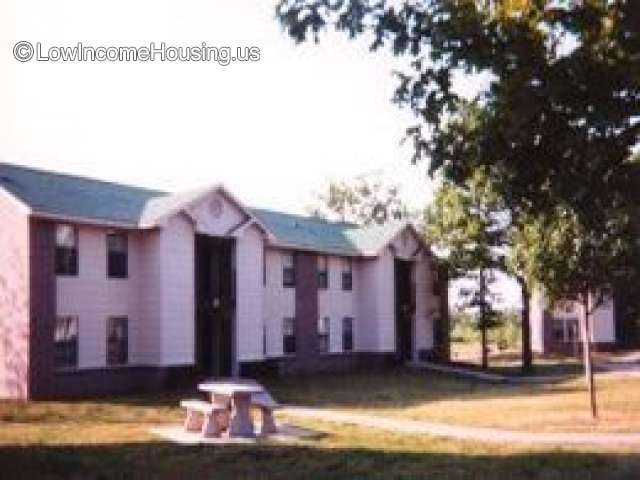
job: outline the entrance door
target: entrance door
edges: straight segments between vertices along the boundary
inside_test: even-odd
[[[204,235],[197,235],[195,247],[196,297],[196,358],[198,369],[204,374],[218,377],[231,375],[232,367],[232,351],[233,325],[235,310],[235,299],[233,253],[233,241]]]
[[[399,362],[406,362],[412,360],[413,340],[413,321],[415,301],[414,300],[415,296],[411,273],[412,271],[412,263],[407,261],[399,260],[395,260],[395,303],[396,337],[396,357]]]

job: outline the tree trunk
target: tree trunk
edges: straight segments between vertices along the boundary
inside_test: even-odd
[[[487,336],[486,302],[486,279],[484,270],[480,270],[480,319],[481,339],[482,357],[481,355],[482,363],[482,370],[488,370],[488,359]]]
[[[529,290],[525,279],[521,277],[516,277],[521,289],[522,301],[521,324],[521,335],[522,367],[522,374],[531,374],[533,365],[532,358],[532,353],[530,333],[530,305]]]
[[[589,297],[587,294],[583,300],[584,313],[581,328],[582,332],[583,353],[585,369],[585,374],[590,400],[590,405],[592,418],[596,419],[598,415],[596,397],[596,393],[593,370],[591,346],[590,325],[589,319],[590,315],[589,308]]]

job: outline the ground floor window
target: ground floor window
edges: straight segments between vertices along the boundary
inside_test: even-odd
[[[318,327],[318,349],[320,353],[325,353],[330,351],[330,317],[324,317],[319,320]]]
[[[128,363],[128,319],[125,317],[110,317],[107,322],[107,365],[123,365]]]
[[[56,318],[54,333],[54,368],[76,368],[78,365],[78,325],[79,321],[77,316],[61,316]]]
[[[554,318],[552,321],[552,338],[555,343],[573,343],[579,340],[579,322],[577,318]]]
[[[283,353],[286,355],[291,355],[296,353],[295,323],[294,318],[288,317],[283,319]]]
[[[353,350],[353,318],[349,317],[344,317],[342,323],[342,350],[346,352]]]

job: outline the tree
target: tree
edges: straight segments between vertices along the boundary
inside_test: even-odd
[[[525,268],[529,280],[542,288],[552,304],[561,300],[572,300],[582,303],[584,315],[581,321],[581,334],[586,378],[589,392],[592,418],[598,415],[591,354],[591,321],[593,311],[612,295],[612,286],[620,283],[637,284],[640,256],[635,227],[629,220],[626,208],[612,213],[607,224],[609,235],[604,237],[588,229],[578,221],[578,216],[568,208],[559,207],[545,216],[532,219],[519,233],[516,252]]]
[[[464,188],[445,182],[436,193],[433,203],[425,212],[426,238],[437,249],[447,256],[451,279],[464,277],[477,281],[477,287],[469,290],[460,290],[465,308],[477,308],[479,314],[478,323],[482,340],[482,365],[485,370],[488,366],[487,347],[487,329],[497,326],[495,320],[496,316],[487,283],[491,277],[491,271],[503,265],[501,248],[504,242],[504,212],[499,199],[491,189],[487,177],[480,170],[469,180]]]
[[[489,365],[488,356],[488,331],[498,327],[502,324],[500,313],[494,307],[494,303],[499,299],[498,295],[490,290],[490,285],[496,281],[493,271],[481,268],[476,272],[467,272],[465,278],[476,281],[476,287],[471,289],[463,288],[459,289],[459,295],[461,302],[458,307],[466,310],[473,309],[478,311],[478,319],[476,323],[476,328],[480,331],[481,339],[481,365],[483,370],[487,370]]]
[[[503,201],[516,213],[519,225],[527,225],[524,219],[544,230],[553,224],[552,232],[563,232],[562,219],[569,219],[577,236],[554,246],[570,255],[564,258],[541,251],[533,267],[526,252],[518,257],[545,287],[568,294],[604,288],[603,278],[634,274],[621,260],[635,246],[638,230],[633,219],[640,201],[640,163],[631,160],[631,154],[640,140],[640,9],[630,0],[563,2],[547,0],[512,1],[450,0],[394,1],[374,0],[281,0],[276,10],[281,23],[295,40],[320,39],[320,32],[330,26],[352,37],[371,38],[372,52],[388,46],[395,54],[411,59],[410,69],[399,73],[394,102],[412,109],[419,122],[406,131],[414,146],[413,161],[428,160],[430,173],[441,172],[444,178],[462,187],[480,166],[486,169]],[[487,86],[474,98],[482,113],[469,122],[468,111],[454,83],[455,75],[484,75]],[[625,235],[615,238],[617,231],[625,231]]]
[[[384,48],[410,60],[410,68],[397,73],[398,86],[393,99],[399,105],[411,108],[419,122],[407,129],[407,136],[414,144],[414,161],[428,159],[430,172],[441,171],[446,178],[462,186],[478,165],[487,167],[510,207],[530,213],[544,213],[560,203],[575,211],[581,223],[592,222],[592,230],[606,217],[592,218],[595,211],[607,211],[612,193],[632,196],[639,204],[638,167],[627,162],[640,134],[640,9],[630,0],[563,2],[544,0],[428,0],[405,2],[378,0],[280,0],[276,14],[288,34],[298,42],[320,39],[320,34],[331,27],[351,37],[367,39],[372,53]],[[487,82],[476,98],[485,112],[473,130],[465,127],[466,107],[454,81],[455,76],[482,75]]]
[[[471,179],[467,181],[463,187],[447,182],[437,191],[432,206],[426,211],[427,238],[438,248],[447,254],[454,271],[453,276],[462,276],[472,272],[498,270],[516,279],[520,286],[522,299],[521,328],[522,368],[524,373],[530,373],[532,369],[532,358],[530,336],[529,290],[521,260],[514,254],[513,243],[518,237],[515,232],[521,226],[518,221],[519,217],[511,211],[497,192],[493,183],[484,170],[479,168]]]
[[[399,187],[384,185],[381,181],[371,180],[361,176],[353,182],[339,181],[331,181],[327,192],[317,195],[317,204],[310,208],[310,214],[323,218],[362,225],[377,223],[381,224],[391,220],[407,219],[409,215],[407,208],[401,200]]]

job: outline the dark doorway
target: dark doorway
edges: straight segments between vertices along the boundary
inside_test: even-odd
[[[212,376],[230,376],[232,372],[232,357],[233,325],[235,313],[235,278],[233,256],[234,245],[232,240],[197,234],[195,242],[196,308],[196,364],[200,372]]]
[[[637,302],[634,297],[636,293],[634,288],[620,286],[616,288],[613,296],[614,300],[614,314],[616,337],[616,345],[623,348],[638,348],[640,345],[640,309]]]
[[[413,332],[413,328],[412,321],[415,308],[415,297],[414,288],[412,280],[412,262],[401,260],[395,260],[395,310],[396,332],[396,357],[399,362],[404,362],[412,360]]]

